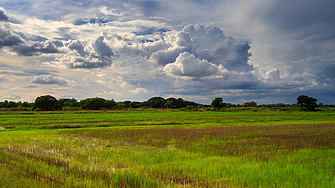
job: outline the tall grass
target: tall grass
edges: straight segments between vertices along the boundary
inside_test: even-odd
[[[246,112],[235,113],[227,112],[157,112],[109,113],[61,114],[15,114],[1,115],[1,126],[14,128],[0,131],[0,187],[188,187],[335,187],[335,133],[334,114],[330,113]],[[111,127],[97,127],[110,124]]]

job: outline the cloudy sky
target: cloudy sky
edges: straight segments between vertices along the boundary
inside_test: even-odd
[[[260,104],[267,103],[295,103],[297,96],[303,94],[317,98],[318,102],[335,104],[335,0],[329,0],[213,0],[79,0],[1,0],[0,9],[0,100],[33,101],[40,95],[50,94],[58,98],[74,98],[78,100],[93,97],[99,97],[121,101],[127,100],[144,101],[154,96],[184,98],[182,99],[208,104],[216,97],[222,97],[227,103],[242,103],[253,100]]]

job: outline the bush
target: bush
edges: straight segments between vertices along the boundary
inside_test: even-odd
[[[35,112],[39,111],[43,111],[39,108],[35,108],[34,110]]]
[[[74,111],[81,110],[81,108],[79,107],[64,107],[63,106],[62,111]]]
[[[195,107],[191,106],[186,106],[185,109],[187,110],[191,110]]]

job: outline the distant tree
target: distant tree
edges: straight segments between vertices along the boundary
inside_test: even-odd
[[[9,101],[7,107],[8,108],[14,108],[18,106],[14,101]]]
[[[50,95],[43,95],[45,96],[41,96],[37,97],[34,103],[33,110],[37,109],[37,108],[43,111],[50,111],[57,110],[59,109],[58,102],[56,98]]]
[[[124,109],[128,107],[125,103],[121,102],[117,102],[117,104],[116,108],[119,109]]]
[[[253,101],[249,102],[244,103],[244,105],[242,106],[247,107],[257,107],[257,103]]]
[[[130,103],[129,106],[131,108],[138,108],[142,105],[140,104],[142,103],[134,101]]]
[[[1,103],[1,107],[3,108],[7,108],[8,105],[8,101],[6,100],[2,102]]]
[[[163,108],[166,101],[164,98],[160,97],[153,97],[151,98],[147,101],[147,104],[152,108]]]
[[[77,100],[73,98],[71,99],[62,98],[58,100],[58,102],[59,106],[64,107],[79,107],[80,105],[77,101]]]
[[[121,103],[125,104],[125,108],[129,108],[131,103],[131,101],[126,100],[128,101],[124,101]]]
[[[81,107],[82,109],[89,110],[99,110],[105,108],[106,108],[106,99],[95,97],[97,98],[90,98],[83,100],[80,102],[82,106]]]
[[[30,107],[30,104],[29,103],[25,101],[25,103],[24,101],[21,105],[21,107]]]
[[[315,111],[315,108],[318,107],[317,103],[316,103],[317,101],[318,100],[312,97],[309,97],[305,95],[300,95],[297,99],[297,104],[300,108],[301,110],[310,111]]]
[[[188,106],[196,107],[200,106],[200,104],[190,101],[184,101],[184,105],[187,107]]]
[[[181,108],[186,107],[185,102],[182,98],[178,98],[178,99],[171,97],[169,98],[167,98],[166,101],[167,102],[171,103],[171,107],[169,108]]]
[[[211,105],[213,108],[220,109],[223,107],[223,98],[219,97],[216,97],[216,98],[212,100]]]
[[[176,106],[174,106],[171,102],[167,102],[164,104],[164,108],[176,108]]]
[[[108,109],[112,109],[116,107],[117,105],[117,103],[113,100],[115,99],[109,99],[111,100],[106,100],[105,105],[106,108]]]

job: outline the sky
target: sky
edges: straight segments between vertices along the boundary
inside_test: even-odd
[[[307,95],[318,99],[318,103],[335,104],[335,10],[335,1],[331,0],[173,0],[166,1],[158,0],[18,0],[1,0],[0,7],[0,100],[23,101],[33,102],[38,96],[49,94],[58,98],[74,98],[78,100],[94,97],[98,97],[120,101],[145,101],[154,96],[179,98],[204,104],[210,104],[215,97],[222,97],[225,102],[240,104],[253,100],[259,104],[288,103],[296,103],[296,98],[300,95]]]

